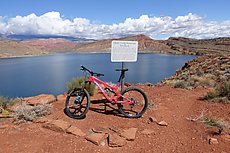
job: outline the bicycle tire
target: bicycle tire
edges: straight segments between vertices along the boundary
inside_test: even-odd
[[[132,104],[125,104],[119,103],[118,106],[119,111],[125,116],[129,118],[138,118],[142,116],[145,112],[148,106],[148,100],[146,95],[142,90],[137,88],[132,87],[130,88],[126,88],[121,94],[122,96],[120,100],[124,100],[122,99],[127,98],[134,101],[136,103]],[[135,110],[132,109],[135,107]]]
[[[90,104],[90,97],[88,91],[85,89],[75,89],[71,91],[70,91],[66,98],[65,107],[65,111],[66,115],[67,115],[72,118],[77,119],[81,119],[85,118],[87,112],[88,112]]]

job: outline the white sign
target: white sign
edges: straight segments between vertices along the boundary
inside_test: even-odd
[[[111,54],[111,61],[114,62],[136,62],[137,60],[138,44],[138,42],[136,41],[114,41],[116,40],[112,41]]]

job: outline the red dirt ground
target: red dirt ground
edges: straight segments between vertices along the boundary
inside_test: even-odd
[[[125,146],[113,148],[106,146],[98,146],[86,140],[82,137],[78,137],[70,134],[51,131],[42,127],[42,123],[26,123],[18,125],[14,125],[10,120],[0,120],[0,153],[56,153],[61,152],[70,153],[77,152],[92,153],[92,152],[109,153],[121,152],[128,153],[144,153],[148,152],[153,153],[167,153],[171,152],[182,153],[200,153],[198,152],[207,153],[215,152],[222,153],[230,153],[230,141],[222,138],[224,137],[214,134],[215,129],[205,127],[202,123],[189,121],[188,118],[195,118],[200,115],[203,110],[210,116],[222,119],[230,123],[230,104],[213,104],[199,100],[208,90],[208,89],[199,88],[191,90],[179,89],[175,89],[165,85],[161,86],[150,86],[138,85],[138,87],[142,88],[148,96],[150,105],[150,107],[143,116],[142,118],[134,119],[125,118],[116,111],[116,105],[111,105],[114,109],[107,107],[107,111],[105,113],[103,103],[91,104],[90,109],[85,119],[81,120],[72,119],[65,115],[63,111],[64,107],[64,99],[53,103],[53,113],[46,118],[51,119],[59,119],[68,122],[81,129],[84,133],[88,133],[89,129],[100,127],[106,128],[113,127],[124,129],[134,127],[138,128],[135,140],[133,141],[129,141]],[[157,121],[164,121],[168,123],[168,126],[160,126],[153,122],[150,123],[149,117],[153,117],[157,119]],[[209,144],[208,139],[210,137],[217,138],[219,144]],[[146,129],[155,131],[153,133],[146,135],[141,132]],[[100,95],[97,95],[91,99],[100,99]],[[97,112],[94,108],[100,109]],[[152,105],[154,102],[155,106]]]

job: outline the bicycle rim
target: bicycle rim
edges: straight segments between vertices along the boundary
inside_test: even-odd
[[[79,119],[84,118],[89,108],[90,103],[89,99],[89,95],[87,91],[84,89],[75,89],[67,96],[66,100],[66,104],[65,111],[68,116],[72,118]]]
[[[124,115],[127,117],[132,118],[136,118],[141,117],[146,110],[148,105],[148,102],[147,97],[143,91],[137,88],[128,88],[122,92],[123,98],[120,98],[124,101],[126,101],[126,99],[130,99],[128,100],[133,101],[133,104],[118,104],[119,111]]]

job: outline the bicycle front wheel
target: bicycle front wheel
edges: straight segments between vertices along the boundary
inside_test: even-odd
[[[132,118],[137,118],[142,116],[146,110],[148,106],[148,100],[146,94],[141,90],[137,88],[127,88],[120,94],[122,94],[121,101],[123,101],[123,102],[128,100],[133,102],[133,104],[131,104],[119,103],[118,106],[120,112],[127,117]]]
[[[65,106],[65,113],[70,117],[76,119],[80,119],[84,118],[86,114],[89,109],[90,103],[90,98],[89,94],[86,89],[73,89],[68,95],[66,99]]]

